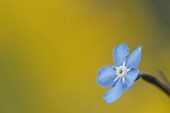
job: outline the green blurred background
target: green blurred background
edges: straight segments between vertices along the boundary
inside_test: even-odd
[[[113,64],[112,51],[113,47],[125,41],[133,51],[140,43],[143,47],[142,54],[142,59],[139,68],[141,70],[157,76],[157,69],[161,69],[167,76],[170,80],[170,30],[169,0],[0,0],[0,113],[170,113],[170,101],[168,96],[155,87],[141,80],[137,81],[136,84],[117,101],[110,105],[105,103],[102,98],[104,93],[107,89],[102,88],[96,84],[97,71],[101,66]]]

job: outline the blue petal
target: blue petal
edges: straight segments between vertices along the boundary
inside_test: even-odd
[[[109,90],[105,92],[104,96],[104,100],[109,104],[116,101],[118,99],[123,95],[124,91],[124,89],[122,81],[119,79],[113,87]]]
[[[140,62],[141,56],[141,51],[142,47],[140,46],[138,46],[130,55],[128,59],[127,60],[126,66],[129,68],[137,68]]]
[[[97,82],[100,86],[105,87],[111,86],[116,76],[116,69],[112,66],[106,66],[102,68],[98,71],[98,75]]]
[[[115,66],[119,67],[120,66],[121,66],[126,58],[126,57],[129,53],[129,49],[127,45],[128,44],[123,43],[115,47],[113,53]]]
[[[135,69],[131,70],[130,70],[125,77],[125,80],[123,84],[124,84],[124,88],[127,90],[133,85],[138,76],[139,72],[139,70]]]

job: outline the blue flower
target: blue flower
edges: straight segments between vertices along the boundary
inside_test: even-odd
[[[139,71],[137,68],[140,62],[141,56],[141,51],[142,47],[140,46],[139,46],[127,57],[129,53],[129,49],[127,45],[124,43],[121,44],[115,47],[113,51],[114,61],[115,66],[105,66],[101,68],[98,72],[97,82],[100,86],[105,87],[112,86],[112,88],[110,90],[106,91],[104,95],[104,99],[107,103],[111,103],[114,102],[122,96],[124,92],[124,90],[128,90],[134,83],[135,81],[138,77]]]

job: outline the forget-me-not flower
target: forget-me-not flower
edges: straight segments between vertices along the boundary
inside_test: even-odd
[[[114,48],[113,52],[114,62],[115,66],[105,66],[98,71],[97,83],[101,86],[104,87],[112,86],[112,88],[110,90],[106,91],[104,95],[104,99],[107,103],[111,103],[115,101],[121,97],[124,92],[124,90],[128,90],[134,83],[135,81],[138,77],[139,71],[137,68],[140,62],[141,56],[141,51],[142,47],[140,46],[138,46],[128,57],[129,51],[129,50],[128,46],[124,43],[122,43]]]

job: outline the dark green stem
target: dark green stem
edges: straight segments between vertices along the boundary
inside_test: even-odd
[[[140,73],[138,79],[141,78],[147,82],[148,82],[156,86],[160,89],[170,97],[170,86],[168,83],[168,86],[167,86],[162,83],[155,77],[151,75],[144,73]]]

